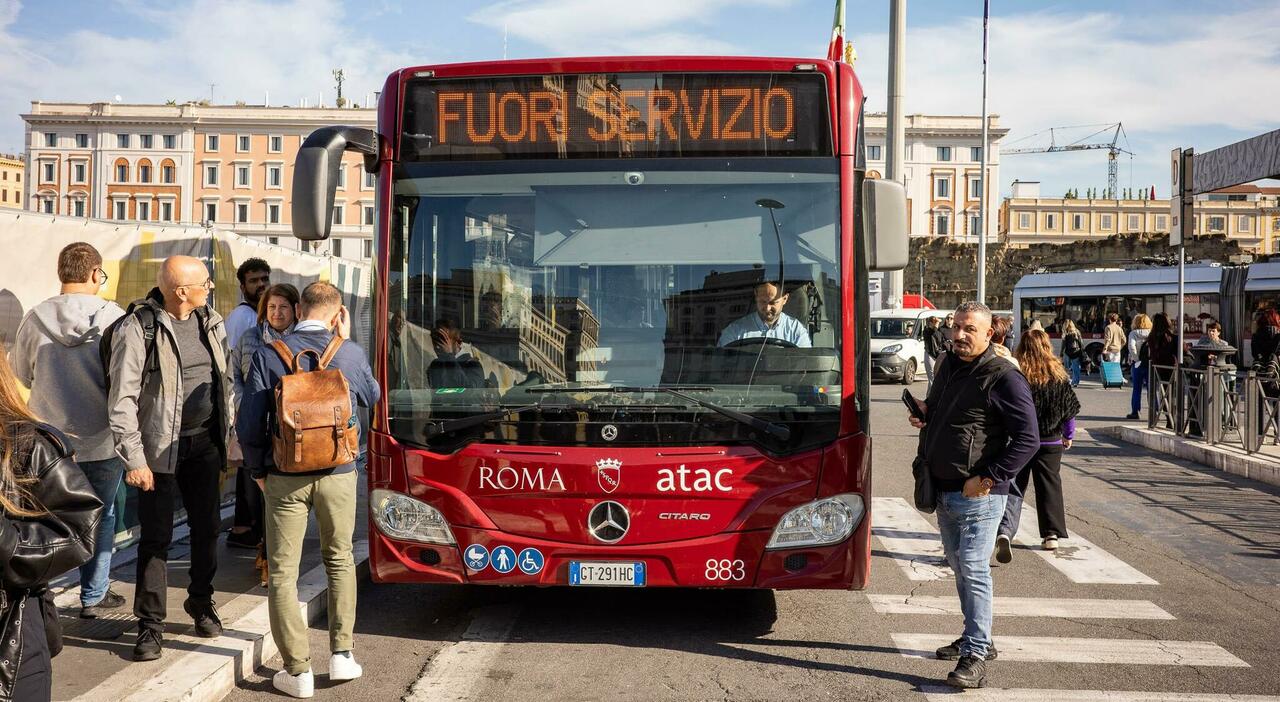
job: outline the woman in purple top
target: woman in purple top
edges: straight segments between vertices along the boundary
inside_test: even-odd
[[[996,540],[996,560],[1001,563],[1009,563],[1012,558],[1011,542],[1018,529],[1024,494],[1030,480],[1034,479],[1039,532],[1044,550],[1055,550],[1059,539],[1068,537],[1060,470],[1062,453],[1070,448],[1075,431],[1075,416],[1079,413],[1080,405],[1071,385],[1065,368],[1054,352],[1048,335],[1043,330],[1031,329],[1022,335],[1015,354],[1021,369],[1029,384],[1036,410],[1041,441],[1039,450],[1018,475],[1010,491]]]

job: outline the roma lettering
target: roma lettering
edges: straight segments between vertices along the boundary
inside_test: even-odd
[[[478,468],[480,489],[531,492],[565,492],[565,486],[557,468],[537,468],[504,466],[496,469],[483,465]]]

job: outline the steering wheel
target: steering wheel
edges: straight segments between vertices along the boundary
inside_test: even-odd
[[[780,338],[761,336],[747,337],[735,340],[725,345],[725,348],[739,348],[752,345],[757,345],[762,344],[766,346],[770,346],[782,348],[798,348],[795,343]]]

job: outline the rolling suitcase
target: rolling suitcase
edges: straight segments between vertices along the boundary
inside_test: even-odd
[[[1123,386],[1124,380],[1120,363],[1103,361],[1101,364],[1101,372],[1102,386],[1105,388],[1118,388]]]

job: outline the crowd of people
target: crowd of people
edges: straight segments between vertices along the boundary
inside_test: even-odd
[[[285,665],[273,678],[274,687],[294,697],[311,697],[315,686],[306,628],[297,605],[297,578],[309,513],[316,514],[323,562],[329,582],[330,680],[351,680],[363,673],[353,654],[356,585],[353,553],[358,449],[366,431],[355,409],[372,407],[381,393],[363,350],[350,340],[350,318],[338,288],[320,281],[300,291],[288,284],[270,284],[271,267],[262,259],[249,259],[236,270],[243,299],[225,321],[209,303],[215,285],[204,262],[184,255],[163,260],[155,288],[125,309],[99,295],[109,279],[98,251],[86,242],[65,246],[57,259],[60,293],[33,307],[23,319],[11,349],[0,349],[0,660],[0,700],[49,700],[51,693],[51,659],[62,647],[57,615],[48,588],[49,579],[79,566],[81,618],[101,618],[129,602],[109,581],[117,518],[115,507],[121,483],[137,488],[139,538],[132,603],[138,628],[131,655],[136,662],[161,658],[168,611],[168,567],[176,507],[186,510],[190,547],[189,583],[183,607],[197,636],[212,638],[224,633],[215,598],[222,479],[228,469],[238,464],[234,522],[227,545],[258,550],[274,637]],[[286,412],[278,388],[286,376],[342,420],[332,433],[350,449],[334,460],[315,459],[315,438],[302,450],[303,426],[280,430],[303,410]],[[335,383],[305,383],[325,373],[340,373],[347,390],[314,393]],[[23,400],[19,384],[29,389],[30,403]]]

